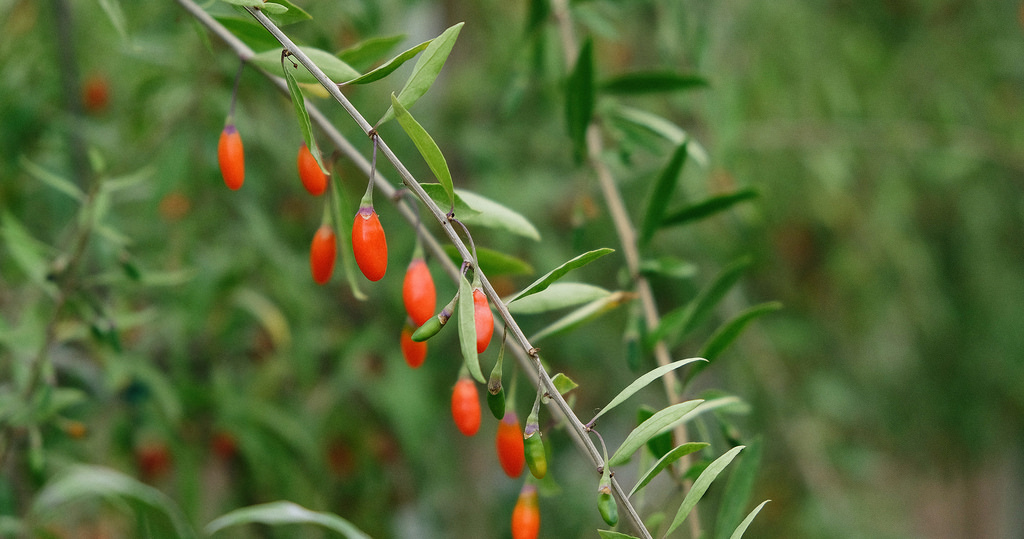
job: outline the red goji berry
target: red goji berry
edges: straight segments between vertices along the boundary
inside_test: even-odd
[[[483,353],[487,348],[492,337],[494,326],[493,315],[489,307],[488,301],[484,293],[480,288],[473,289],[474,311],[474,318],[476,327],[477,349],[478,353]]]
[[[454,387],[451,404],[452,415],[458,429],[466,436],[473,436],[477,431],[480,425],[481,413],[477,389],[475,383],[470,378],[460,378]]]
[[[231,190],[238,190],[244,182],[244,148],[238,131],[233,124],[227,124],[221,133],[218,144],[218,159],[221,172],[225,183]]]
[[[420,326],[436,313],[436,291],[433,279],[425,260],[421,258],[414,258],[409,265],[403,281],[403,299],[406,310],[415,325]]]
[[[322,171],[319,165],[304,141],[300,147],[297,160],[297,164],[301,181],[308,192],[312,195],[319,196],[326,190],[328,179],[327,175]]]
[[[519,477],[522,473],[525,461],[524,440],[519,421],[514,411],[508,411],[499,423],[496,438],[496,446],[498,458],[502,468],[509,477],[514,478]]]
[[[318,284],[322,285],[329,281],[332,274],[336,258],[336,238],[334,230],[324,223],[317,231],[313,239],[310,250],[310,261],[311,271],[314,281]]]
[[[352,241],[354,256],[358,266],[366,278],[372,281],[378,281],[385,275],[387,266],[387,248],[385,235],[375,210],[371,207],[362,207],[356,215],[352,230]]]
[[[406,325],[402,330],[400,339],[403,356],[408,365],[413,368],[417,368],[424,362],[427,352],[427,342],[416,342],[412,340],[412,336],[413,330],[410,326]]]
[[[511,523],[511,528],[513,539],[537,539],[540,527],[540,516],[536,488],[533,484],[527,483],[522,489],[513,511]]]

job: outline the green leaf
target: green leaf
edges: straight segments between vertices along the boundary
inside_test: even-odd
[[[341,186],[341,181],[329,181],[335,203],[331,205],[334,226],[337,230],[337,237],[339,241],[338,252],[341,258],[342,268],[353,296],[358,300],[364,301],[369,298],[361,289],[362,275],[355,262],[351,239],[352,216],[356,212],[355,207],[351,204],[345,191]]]
[[[557,282],[550,285],[546,290],[509,304],[509,311],[514,314],[536,314],[571,307],[590,302],[606,297],[613,293],[603,288],[585,283],[567,283]]]
[[[190,527],[185,517],[170,498],[158,490],[120,472],[105,467],[76,465],[60,476],[49,482],[35,498],[31,510],[34,515],[43,515],[54,512],[66,505],[80,500],[105,499],[111,500],[118,499],[136,502],[155,510],[166,517],[178,538],[192,538],[197,536]]]
[[[360,530],[348,521],[332,513],[320,512],[315,512],[288,501],[279,501],[237,509],[219,517],[205,526],[205,531],[209,536],[225,528],[254,523],[259,523],[268,525],[295,524],[307,524],[320,526],[336,532],[345,537],[363,539],[371,537]]]
[[[476,251],[478,264],[482,272],[491,277],[514,275],[528,275],[534,272],[533,268],[526,262],[507,254],[491,249],[478,246]],[[463,260],[455,245],[445,244],[444,249],[449,257],[456,265],[460,265]]]
[[[557,373],[552,378],[552,382],[557,391],[563,396],[578,387],[578,384],[563,373]]]
[[[634,452],[644,445],[649,439],[663,432],[670,430],[686,419],[687,414],[697,408],[703,401],[698,399],[672,405],[659,411],[649,419],[631,431],[626,438],[608,461],[608,465],[617,466],[627,463]]]
[[[291,60],[286,58],[282,61],[285,65],[283,70],[295,112],[305,144],[323,172],[326,170],[322,162],[322,157],[313,135],[311,123],[304,101],[304,97],[294,75],[293,71],[289,67]],[[301,67],[297,70],[305,72],[305,69]]]
[[[669,256],[665,256],[654,259],[645,259],[640,262],[640,272],[647,276],[654,275],[676,279],[687,279],[691,278],[697,274],[697,268],[694,264]]]
[[[700,475],[694,482],[684,499],[671,524],[665,534],[666,536],[672,533],[685,519],[704,494],[714,480],[745,446],[737,446],[724,454],[711,463]]]
[[[708,360],[708,363],[697,366],[688,373],[687,380],[691,379],[717,358],[741,333],[750,322],[763,315],[780,310],[782,306],[781,302],[767,302],[746,309],[734,318],[717,329],[711,336],[702,348],[700,355]]]
[[[464,274],[460,274],[459,295],[457,308],[458,314],[458,323],[460,342],[465,364],[474,379],[483,384],[487,383],[481,370],[476,342],[476,332],[474,303],[472,294],[473,290],[471,285]]]
[[[262,9],[268,16],[277,15],[281,15],[287,12],[288,8],[281,4],[270,2],[266,2],[262,5]]]
[[[239,6],[244,7],[257,7],[262,6],[265,0],[222,0],[225,2],[230,4]]]
[[[519,213],[499,203],[475,193],[461,189],[455,189],[456,196],[462,197],[465,202],[477,212],[463,216],[459,214],[459,219],[466,224],[486,227],[507,232],[536,241],[540,241],[540,234],[533,224]]]
[[[597,530],[600,538],[603,539],[640,539],[637,537],[618,532],[607,530]]]
[[[403,33],[398,35],[375,37],[361,41],[337,53],[338,57],[350,65],[359,69],[364,69],[368,68],[380,58],[386,55],[395,47],[405,40],[406,36]]]
[[[329,52],[320,49],[303,47],[302,51],[334,82],[344,82],[360,76],[359,72]],[[276,48],[255,54],[249,62],[271,73],[278,73],[281,68],[281,48]],[[320,84],[305,67],[297,69],[294,75],[297,82],[301,83]],[[289,61],[297,64],[292,57]]]
[[[580,164],[587,157],[586,140],[586,132],[592,118],[595,104],[593,42],[588,38],[582,46],[575,66],[568,78],[566,90],[566,116],[569,135],[573,145],[576,163]]]
[[[127,25],[125,16],[121,4],[118,0],[99,0],[99,3],[104,12],[122,41],[128,41]]]
[[[631,497],[646,485],[663,470],[682,457],[693,453],[709,446],[709,443],[699,442],[690,442],[678,446],[670,451],[661,458],[640,478],[627,497]]]
[[[273,49],[280,50],[280,43],[260,24],[250,17],[245,18],[224,16],[216,16],[216,20],[242,41],[256,52],[261,52]]]
[[[367,84],[382,79],[396,70],[407,61],[428,47],[432,40],[428,40],[407,50],[388,61],[388,62],[357,78],[347,82],[346,84]]]
[[[537,341],[546,337],[566,332],[586,323],[619,306],[635,298],[634,294],[619,291],[585,305],[563,317],[540,331],[531,337],[531,341]]]
[[[432,200],[440,207],[448,207],[451,203],[447,191],[444,186],[438,183],[421,183],[420,185]],[[455,211],[460,220],[466,223],[466,218],[477,215],[479,211],[469,205],[461,196],[460,191],[455,190]],[[462,259],[459,259],[460,264]]]
[[[757,197],[759,193],[754,188],[747,188],[733,193],[711,197],[698,203],[683,208],[664,216],[659,225],[665,227],[682,225],[696,221],[726,210],[739,203]]]
[[[542,291],[550,285],[568,273],[614,251],[612,248],[602,248],[584,253],[573,258],[552,270],[534,282],[516,295],[507,303],[511,303],[528,296]]]
[[[639,235],[639,242],[642,247],[649,243],[655,232],[661,225],[664,214],[676,186],[687,157],[687,144],[684,140],[673,153],[669,161],[660,173],[651,192]]]
[[[448,28],[440,35],[432,40],[430,44],[417,61],[409,78],[397,97],[398,101],[408,110],[430,87],[436,79],[452,49],[462,27],[465,23],[461,22]],[[395,116],[393,108],[389,107],[382,118],[377,122],[378,126]]]
[[[763,438],[758,437],[750,444],[731,472],[721,497],[715,527],[718,537],[725,539],[726,532],[734,527],[741,519],[744,510],[752,494],[763,451]]]
[[[640,390],[671,371],[691,363],[698,361],[706,361],[702,358],[696,357],[676,361],[662,366],[657,367],[639,377],[631,383],[618,394],[604,407],[598,412],[590,422],[591,425],[601,416],[626,400]]]
[[[649,439],[646,444],[647,450],[658,460],[670,452],[673,448],[674,441],[672,432],[664,432]],[[641,405],[637,410],[637,425],[641,424],[652,417],[658,411],[652,407],[647,405]],[[700,398],[707,398],[702,396]]]
[[[621,75],[606,81],[601,86],[601,90],[606,93],[617,94],[642,94],[686,90],[705,87],[709,84],[705,78],[696,75],[662,71],[647,71]]]
[[[305,10],[288,0],[275,0],[275,5],[282,7],[283,11],[278,8],[266,9],[271,3],[264,4],[264,10],[271,19],[280,27],[307,20],[313,19]]]
[[[84,192],[73,183],[65,178],[51,172],[33,162],[23,155],[21,155],[18,160],[20,165],[30,176],[40,181],[46,185],[70,197],[79,202],[83,202],[86,197]]]
[[[697,164],[706,169],[709,163],[709,157],[703,147],[695,140],[688,137],[685,131],[672,122],[661,116],[640,109],[619,105],[608,107],[603,107],[604,114],[608,116],[611,124],[623,131],[638,135],[642,133],[668,142],[676,146],[687,140],[687,144],[689,155]]]
[[[739,525],[730,537],[730,539],[741,539],[747,528],[749,526],[760,511],[770,500],[765,500],[754,509],[747,516]]]
[[[432,138],[406,109],[392,92],[391,97],[392,105],[399,123],[403,129],[410,138],[448,195],[449,202],[446,206],[451,208],[454,204],[454,190],[452,178],[446,161],[438,146]]]
[[[50,292],[55,292],[55,287],[47,280],[48,264],[46,257],[50,256],[48,252],[50,248],[33,237],[21,222],[16,219],[12,214],[4,212],[0,235],[3,239],[7,252],[13,261],[22,269],[32,282],[45,288]]]
[[[744,257],[726,267],[722,271],[710,285],[700,291],[696,297],[685,305],[670,312],[662,319],[657,328],[649,334],[647,344],[651,348],[660,340],[664,339],[669,347],[673,346],[679,338],[685,337],[689,333],[698,325],[709,317],[713,309],[739,279],[752,262],[748,257]]]

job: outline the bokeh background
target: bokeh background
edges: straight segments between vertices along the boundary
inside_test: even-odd
[[[715,313],[719,322],[758,302],[781,300],[785,309],[758,320],[688,393],[720,388],[749,402],[749,414],[733,419],[740,440],[759,439],[763,453],[751,503],[770,498],[747,537],[1024,538],[1024,30],[1024,5],[1012,0],[646,1],[573,1],[578,33],[594,37],[598,79],[641,69],[669,69],[707,77],[706,89],[620,98],[623,103],[663,115],[690,133],[708,152],[707,164],[687,163],[674,200],[677,204],[750,186],[760,197],[705,222],[658,233],[651,251],[691,262],[692,277],[652,281],[664,312],[683,303],[737,257],[752,255],[753,266]],[[167,493],[197,527],[239,506],[284,498],[343,516],[376,537],[504,537],[520,483],[504,477],[493,458],[493,420],[474,438],[462,438],[449,419],[448,398],[459,367],[455,332],[438,336],[422,369],[407,368],[396,340],[402,324],[401,279],[414,239],[392,206],[377,202],[392,253],[388,279],[365,287],[369,301],[356,301],[341,277],[320,288],[309,279],[307,250],[324,202],[307,196],[294,176],[295,152],[301,137],[288,100],[251,67],[242,71],[235,119],[245,141],[247,177],[243,190],[229,193],[218,176],[215,146],[229,105],[238,59],[173,1],[134,3],[0,0],[0,343],[0,388],[9,407],[21,370],[55,326],[60,342],[49,351],[63,387],[77,388],[75,404],[44,426],[44,472],[29,473],[29,451],[15,445],[0,482],[0,514],[25,515],[41,485],[60,467],[75,462],[104,465],[133,474]],[[333,52],[372,36],[403,34],[411,46],[462,20],[465,27],[439,81],[412,111],[444,150],[456,182],[523,213],[542,231],[539,243],[483,229],[473,239],[527,261],[536,271],[495,280],[508,293],[583,250],[619,245],[591,172],[575,166],[564,120],[564,54],[553,22],[527,34],[528,2],[301,1],[314,20],[286,28],[299,41]],[[580,382],[575,408],[585,417],[631,379],[623,339],[627,308],[542,344],[550,364]],[[545,485],[541,505],[544,537],[591,537],[601,522],[591,500],[593,479],[563,431],[549,434],[555,482]],[[119,183],[85,252],[74,294],[56,319],[48,268],[72,251],[79,204],[44,179],[50,174],[88,189],[99,176]],[[609,160],[636,221],[668,149],[631,146],[608,133]],[[79,504],[42,520],[55,533],[131,536],[138,530],[120,512],[97,504]],[[345,91],[368,118],[380,115],[408,68],[379,83]],[[622,258],[614,254],[575,276],[610,289],[622,288]],[[430,174],[396,125],[381,132],[419,177]],[[337,105],[312,98],[357,145],[370,146]],[[337,174],[350,198],[358,199],[366,182],[353,166],[340,161]],[[716,325],[708,323],[672,354],[692,356]],[[619,416],[604,427],[620,440],[635,418]],[[533,394],[520,382],[516,409],[525,417]],[[523,317],[528,334],[552,322],[553,317]],[[435,265],[440,299],[456,291]],[[642,398],[656,407],[666,398],[653,387]],[[712,530],[714,499],[701,512]]]

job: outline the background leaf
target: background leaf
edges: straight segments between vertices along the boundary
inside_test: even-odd
[[[278,501],[234,510],[216,519],[208,524],[205,529],[206,533],[212,535],[226,528],[255,523],[267,524],[272,526],[286,524],[306,524],[320,526],[336,532],[345,537],[360,539],[370,539],[367,535],[346,520],[334,514],[321,512],[315,512],[293,503],[285,501]]]
[[[675,150],[666,165],[660,172],[649,197],[647,208],[644,214],[639,236],[639,242],[642,247],[649,242],[657,229],[661,226],[664,213],[669,203],[686,160],[687,152],[687,144],[684,140]]]
[[[659,411],[649,419],[631,431],[623,442],[608,460],[608,465],[617,466],[627,463],[635,452],[651,438],[661,433],[672,429],[684,419],[686,415],[698,407],[704,401],[700,400],[692,400],[667,407]]]
[[[684,499],[665,535],[671,534],[685,519],[710,486],[715,479],[745,446],[738,446],[728,451],[710,464],[694,482]]]
[[[695,298],[683,306],[676,309],[664,316],[656,329],[649,334],[648,341],[648,346],[653,347],[654,343],[664,339],[669,347],[674,346],[680,338],[684,337],[709,317],[713,309],[738,280],[752,262],[749,258],[743,258],[727,266],[711,284],[701,290]]]
[[[320,49],[309,47],[302,47],[302,51],[335,83],[345,82],[360,76],[359,72],[329,52]],[[281,47],[260,52],[253,56],[250,62],[267,71],[275,74],[280,73],[281,65]],[[300,65],[293,74],[296,81],[300,83],[318,84],[318,82],[306,68]],[[288,61],[295,61],[291,57]]]
[[[726,539],[728,531],[739,525],[745,508],[751,498],[761,461],[764,444],[763,436],[757,436],[754,440],[747,444],[747,449],[740,457],[731,471],[723,493],[717,514],[715,528],[717,538]]]
[[[381,79],[392,73],[417,54],[427,48],[432,40],[428,40],[403,52],[382,65],[346,83],[347,84],[367,84]]]
[[[601,90],[606,93],[617,94],[643,94],[687,90],[706,87],[708,83],[706,79],[697,75],[683,74],[667,71],[646,71],[621,75],[606,81],[601,85]]]
[[[477,260],[481,270],[490,277],[503,276],[529,275],[534,273],[534,269],[527,262],[515,257],[493,249],[477,246],[476,252]],[[444,250],[451,260],[457,265],[461,264],[462,258],[455,245],[445,245]]]
[[[362,71],[370,68],[376,62],[387,54],[406,39],[405,33],[395,35],[370,37],[340,51],[336,55],[351,66]]]
[[[532,283],[523,290],[514,296],[508,303],[511,303],[542,291],[571,271],[586,265],[595,260],[614,251],[613,249],[607,248],[601,248],[581,254],[571,259],[552,270]]]
[[[586,155],[586,132],[592,118],[595,104],[594,73],[593,42],[588,38],[582,45],[574,68],[568,78],[566,89],[566,103],[565,107],[568,132],[573,145],[575,159],[577,164],[581,164]]]
[[[701,202],[670,213],[660,220],[660,227],[678,226],[697,221],[726,210],[741,202],[758,197],[758,192],[752,188],[748,188],[733,193],[711,197]]]
[[[704,442],[688,442],[674,448],[663,456],[649,469],[642,475],[628,495],[630,498],[637,492],[645,486],[662,471],[680,458],[693,453],[709,446],[709,444]]]
[[[537,314],[570,307],[598,300],[613,293],[598,286],[582,283],[556,282],[548,286],[546,290],[529,296],[509,304],[508,308],[512,314]]]

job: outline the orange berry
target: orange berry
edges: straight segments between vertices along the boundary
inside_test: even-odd
[[[403,281],[403,299],[406,310],[415,325],[419,327],[436,313],[436,291],[433,279],[425,260],[421,258],[415,258],[409,265]]]
[[[313,239],[310,250],[310,265],[313,278],[316,283],[322,285],[329,281],[332,274],[336,258],[336,238],[334,230],[325,224],[320,226]]]
[[[509,411],[499,423],[496,438],[496,446],[498,458],[502,468],[509,477],[514,478],[519,477],[522,473],[525,461],[524,442],[523,433],[515,412]]]
[[[414,342],[411,337],[413,330],[410,326],[406,325],[402,330],[400,339],[403,356],[408,365],[413,368],[417,368],[424,362],[427,352],[427,342]]]
[[[387,248],[385,235],[377,215],[372,207],[363,207],[357,212],[352,230],[352,242],[354,255],[358,266],[366,278],[372,281],[378,281],[385,275],[387,264]]]
[[[244,151],[239,132],[233,124],[226,125],[220,136],[218,147],[218,158],[220,169],[226,185],[233,190],[239,189],[244,181]]]
[[[453,389],[451,406],[453,418],[459,430],[466,436],[472,436],[477,432],[480,425],[481,413],[476,384],[470,378],[460,378]]]
[[[511,527],[513,539],[537,539],[540,527],[540,518],[536,488],[533,484],[526,483],[522,489],[512,514]]]
[[[474,316],[476,328],[477,344],[477,349],[478,353],[483,353],[487,348],[492,337],[494,326],[493,315],[489,307],[488,301],[484,293],[480,288],[473,289],[474,311]]]
[[[318,196],[322,194],[326,189],[328,180],[328,176],[322,171],[319,165],[304,141],[300,147],[297,160],[297,164],[301,181],[306,189],[311,195]]]

